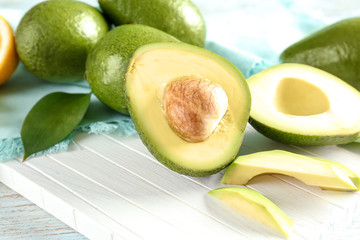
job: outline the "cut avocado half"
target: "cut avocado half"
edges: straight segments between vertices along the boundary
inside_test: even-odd
[[[141,46],[134,52],[129,64],[125,79],[125,90],[128,102],[128,108],[140,137],[151,153],[162,163],[169,168],[179,173],[194,176],[204,176],[218,172],[230,163],[235,157],[240,147],[249,115],[251,102],[249,88],[241,72],[231,63],[219,56],[205,49],[182,43],[158,43]]]
[[[360,112],[358,108],[360,105],[360,93],[354,88],[340,79],[322,70],[309,66],[301,64],[293,64],[289,63],[276,65],[250,77],[248,81],[252,97],[252,106],[249,122],[255,129],[264,135],[277,141],[297,145],[319,145],[344,144],[355,141],[359,136],[360,130]]]
[[[324,189],[346,191],[358,191],[360,179],[358,175],[343,165],[339,163],[325,159],[311,157],[280,150],[272,150],[241,156],[238,157],[227,169],[221,181],[223,184],[244,185],[255,176],[272,173],[286,175],[294,177],[308,185],[319,186]]]
[[[258,221],[288,237],[292,229],[294,223],[292,219],[287,216],[282,210],[271,201],[260,193],[248,188],[242,187],[223,187],[225,188],[220,188],[210,191],[209,194],[214,197],[226,204],[255,219]]]

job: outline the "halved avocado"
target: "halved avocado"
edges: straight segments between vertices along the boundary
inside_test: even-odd
[[[160,43],[141,46],[134,52],[129,64],[125,79],[125,90],[128,101],[128,108],[140,137],[149,150],[162,164],[179,173],[194,176],[204,176],[218,172],[230,163],[236,155],[240,147],[249,115],[251,102],[249,88],[241,72],[233,65],[223,58],[205,49],[182,43]]]
[[[322,70],[309,66],[301,64],[293,64],[289,63],[276,65],[250,77],[248,81],[252,96],[252,107],[249,122],[255,129],[264,135],[277,141],[297,145],[319,145],[344,144],[355,141],[359,136],[360,130],[360,112],[358,108],[360,105],[360,93],[354,88],[337,77]]]

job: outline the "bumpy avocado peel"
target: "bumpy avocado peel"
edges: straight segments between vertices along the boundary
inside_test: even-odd
[[[168,33],[169,34],[186,43],[202,47],[204,46],[206,35],[206,29],[205,22],[200,12],[191,0],[148,0],[144,1],[138,0],[99,0],[100,6],[108,17],[110,18],[115,25],[128,24],[142,24],[154,27]]]
[[[126,101],[123,89],[123,83],[129,59],[134,50],[140,46],[145,44],[159,42],[178,42],[178,40],[172,36],[159,30],[148,26],[137,24],[120,25],[107,33],[104,37],[94,48],[89,55],[86,64],[86,68],[85,77],[94,93],[99,99],[101,101],[109,107],[124,114],[129,114],[126,105]]]
[[[17,51],[21,60],[28,70],[43,79],[55,82],[71,82],[83,80],[85,67],[85,62],[88,54],[98,41],[107,33],[109,28],[108,24],[100,12],[93,7],[85,3],[71,0],[64,0],[62,1],[48,1],[42,2],[35,6],[27,12],[21,20],[16,30],[15,37]]]
[[[360,34],[359,30],[360,26],[360,17],[356,17],[343,20],[328,26],[314,33],[285,49],[280,57],[280,62],[293,63],[301,63],[310,65],[319,68],[335,75],[348,83],[360,91]]]

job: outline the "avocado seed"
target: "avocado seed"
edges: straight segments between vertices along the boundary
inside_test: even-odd
[[[167,119],[170,126],[180,137],[189,142],[201,142],[208,138],[213,132],[227,111],[228,105],[228,99],[226,94],[222,87],[216,83],[197,76],[184,76],[169,82],[165,88],[163,102],[164,100],[164,108]]]

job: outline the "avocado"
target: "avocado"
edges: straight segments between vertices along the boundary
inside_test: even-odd
[[[264,135],[274,140],[285,143],[297,145],[320,145],[343,144],[352,142],[359,137],[360,129],[360,112],[357,108],[360,104],[360,92],[345,82],[333,75],[324,71],[304,64],[289,63],[285,63],[270,67],[248,78],[248,82],[253,99],[249,122],[258,131]]]
[[[20,59],[30,72],[43,79],[55,82],[71,82],[83,80],[84,76],[86,59],[88,54],[95,45],[108,31],[109,27],[103,16],[94,8],[86,3],[70,0],[58,1],[45,1],[38,4],[32,8],[23,16],[16,30],[15,36],[16,48],[19,55]]]
[[[87,59],[85,77],[89,84],[93,92],[99,99],[101,101],[109,107],[124,114],[128,114],[125,96],[124,98],[122,87],[129,59],[133,51],[138,47],[144,44],[158,42],[178,42],[178,40],[172,36],[159,30],[148,26],[137,24],[129,24],[116,27],[107,33],[97,44],[90,53]]]
[[[343,165],[339,163],[328,160],[302,155],[280,150],[273,150],[271,151],[258,152],[253,154],[240,156],[235,159],[226,170],[221,181],[223,184],[240,185],[245,185],[254,177],[262,174],[271,173],[287,175],[298,179],[308,185],[319,186],[323,189],[345,191],[358,191],[360,179],[359,176]]]
[[[248,188],[242,187],[224,187],[207,192],[209,194],[217,199],[242,213],[247,215],[284,235],[284,236],[288,238],[294,224],[293,220],[286,215],[282,210],[271,201],[260,193]]]
[[[319,68],[336,76],[345,81],[360,91],[360,34],[359,30],[360,26],[360,17],[356,17],[343,20],[328,26],[310,35],[285,49],[280,56],[280,61],[284,63],[300,63],[310,65]]]
[[[134,52],[129,64],[125,79],[125,93],[127,97],[130,115],[143,142],[156,159],[169,168],[179,173],[192,176],[205,176],[218,172],[230,163],[238,152],[244,136],[245,127],[249,116],[251,102],[249,88],[241,72],[231,63],[219,56],[205,49],[183,43],[156,43],[141,46]]]
[[[150,26],[161,30],[169,34],[186,43],[202,47],[204,46],[206,35],[206,29],[205,22],[198,8],[189,0],[145,0],[99,0],[100,7],[115,25],[128,24],[141,24]]]

